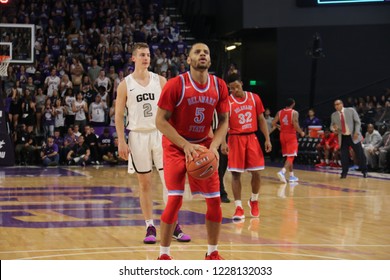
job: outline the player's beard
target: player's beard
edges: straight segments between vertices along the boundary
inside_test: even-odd
[[[210,62],[204,63],[206,64],[202,64],[199,62],[197,63],[193,63],[195,64],[191,66],[195,69],[195,70],[200,71],[208,70],[211,64]]]

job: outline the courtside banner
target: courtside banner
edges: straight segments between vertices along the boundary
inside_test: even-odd
[[[389,269],[390,261],[381,260],[377,261],[319,260],[297,261],[293,260],[283,261],[261,260],[191,261],[157,261],[153,260],[145,261],[131,261],[121,260],[117,261],[107,260],[92,261],[88,260],[82,261],[67,260],[67,261],[13,260],[13,261],[1,261],[1,280],[23,279],[56,280],[73,280],[82,279],[105,280],[144,279],[166,279],[179,280],[195,279],[199,280],[228,279],[242,280],[249,279],[272,279],[276,280],[296,279],[303,280],[362,279],[371,279],[380,280],[389,279]]]

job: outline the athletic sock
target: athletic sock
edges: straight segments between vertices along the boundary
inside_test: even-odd
[[[160,256],[164,254],[169,255],[170,255],[170,247],[168,247],[160,246]]]
[[[217,251],[217,246],[219,245],[208,245],[208,251],[207,255],[210,255],[212,252]]]
[[[251,196],[251,201],[257,201],[258,199],[259,194],[256,194],[252,193]]]
[[[149,226],[154,226],[154,224],[153,219],[149,219],[151,220],[145,220],[146,225],[147,229]]]

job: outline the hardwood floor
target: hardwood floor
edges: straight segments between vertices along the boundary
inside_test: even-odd
[[[157,259],[160,244],[146,245],[142,242],[145,233],[145,225],[139,205],[136,175],[126,174],[126,167],[48,168],[2,168],[0,174],[0,259],[43,259],[47,260],[66,259],[101,259],[134,260]],[[371,175],[366,180],[358,173],[352,174],[346,179],[340,181],[338,171],[320,170],[295,170],[295,175],[300,179],[298,184],[283,184],[277,180],[277,167],[268,167],[262,173],[262,184],[260,192],[260,218],[251,218],[247,204],[250,194],[250,173],[243,174],[243,201],[246,217],[244,223],[233,223],[231,218],[234,211],[234,202],[222,204],[223,220],[218,250],[225,259],[276,260],[332,260],[337,259],[365,260],[390,259],[390,176]],[[207,246],[204,221],[205,203],[202,197],[192,197],[187,189],[179,217],[179,221],[185,232],[192,236],[191,243],[172,242],[171,254],[177,259],[203,259]],[[157,226],[164,206],[162,198],[162,187],[157,173],[153,173],[153,181],[155,185],[154,200],[154,215]],[[229,197],[233,200],[230,184],[231,176],[228,172],[224,178]],[[157,227],[157,237],[159,240],[159,227]]]

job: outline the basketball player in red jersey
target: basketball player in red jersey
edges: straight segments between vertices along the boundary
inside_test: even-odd
[[[294,176],[293,169],[293,163],[294,159],[297,155],[298,151],[298,143],[296,133],[298,132],[302,138],[305,136],[304,131],[300,128],[298,120],[299,118],[299,113],[293,109],[295,105],[295,100],[291,98],[288,98],[285,105],[286,107],[278,112],[272,122],[272,126],[276,127],[278,121],[280,124],[280,139],[282,150],[282,155],[286,158],[284,166],[277,174],[281,182],[287,183],[286,179],[285,174],[288,169],[289,173],[289,182],[297,182],[298,178]]]
[[[161,218],[160,260],[171,260],[170,251],[171,236],[178,216],[178,212],[182,204],[186,173],[186,163],[196,158],[204,146],[208,147],[219,158],[217,149],[226,136],[228,125],[228,91],[225,82],[221,79],[209,74],[208,70],[211,64],[210,57],[210,51],[207,45],[202,43],[196,43],[191,48],[187,61],[190,66],[190,71],[169,80],[163,89],[158,105],[156,121],[157,128],[163,133],[163,145],[164,175],[168,191],[168,201]],[[216,169],[212,176],[204,180],[199,180],[189,176],[190,189],[193,194],[202,194],[205,198],[207,206],[206,219],[206,224],[208,239],[208,250],[205,259],[210,260],[217,260],[222,259],[217,250],[220,228],[222,217],[218,173]],[[213,138],[209,137],[214,109],[218,112],[219,123]]]
[[[165,185],[163,170],[162,147],[162,136],[156,127],[155,121],[157,110],[157,104],[161,91],[167,80],[163,77],[148,71],[150,63],[150,53],[149,46],[145,43],[136,43],[133,47],[132,59],[135,65],[135,69],[133,73],[127,76],[119,85],[117,91],[118,92],[115,111],[115,119],[116,129],[118,136],[118,152],[121,157],[129,160],[129,174],[136,171],[140,189],[140,204],[143,215],[145,219],[146,229],[146,235],[143,242],[146,244],[152,244],[156,243],[156,230],[153,219],[152,178],[153,162],[158,171],[161,179],[166,196]],[[179,225],[176,225],[172,237],[181,242],[188,242],[192,239],[188,235],[183,233]],[[125,141],[124,128],[124,111],[127,107],[128,114],[126,127],[130,131],[128,145]]]
[[[245,219],[244,211],[241,200],[241,174],[246,171],[250,172],[252,177],[251,182],[252,193],[248,202],[251,217],[259,217],[258,199],[260,187],[260,170],[264,170],[264,156],[258,140],[255,134],[259,126],[265,138],[265,148],[266,152],[270,152],[272,148],[269,135],[267,123],[263,115],[264,109],[261,99],[258,95],[243,90],[241,78],[238,74],[233,74],[227,77],[228,86],[230,90],[229,103],[230,107],[228,141],[228,145],[222,144],[222,152],[228,154],[228,170],[232,172],[232,189],[236,208],[233,216],[233,220],[241,220]]]

